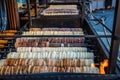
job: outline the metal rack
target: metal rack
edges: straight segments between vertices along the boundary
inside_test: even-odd
[[[112,39],[111,43],[110,50],[109,52],[104,50],[104,53],[105,51],[109,59],[109,68],[108,73],[115,73],[115,69],[117,68],[117,64],[115,63],[117,63],[117,59],[119,46],[119,39],[120,39],[118,35],[120,35],[119,29],[120,31],[119,26],[119,22],[118,24],[119,18],[120,11],[119,13],[120,9],[119,10],[120,5],[120,1],[118,0],[116,0],[117,5],[116,3],[116,5],[114,19],[113,30],[112,31],[104,24],[98,19],[97,18],[97,17],[93,15],[95,14],[90,13],[94,18],[94,20],[99,22],[104,28],[112,34],[111,39]],[[87,19],[86,19],[87,21],[89,20]],[[84,5],[83,7],[85,7]]]
[[[120,35],[119,28],[117,25],[119,25],[119,21],[118,17],[120,13],[119,13],[120,10],[119,9],[120,1],[118,0],[118,4],[116,5],[119,7],[116,7],[116,16],[115,16],[118,20],[117,19],[114,23],[114,27],[115,26],[113,30],[114,31],[109,31],[114,33],[111,35],[100,35],[96,34],[94,30],[91,28],[89,22],[88,24],[88,20],[83,17],[82,19],[83,19],[84,24],[81,25],[83,26],[87,26],[82,28],[85,29],[88,34],[92,34],[91,35],[87,35],[69,36],[62,35],[58,36],[48,36],[50,35],[42,36],[38,35],[36,36],[24,35],[26,36],[18,34],[17,34],[13,37],[11,38],[17,39],[15,38],[24,37],[42,37],[40,38],[45,37],[83,37],[91,39],[94,39],[95,41],[96,46],[100,49],[100,53],[103,53],[99,55],[103,56],[103,58],[101,59],[108,58],[109,58],[109,71],[107,72],[112,74],[105,75],[93,74],[88,74],[72,73],[46,73],[36,74],[20,75],[1,76],[0,75],[0,79],[20,79],[18,80],[25,79],[40,79],[49,80],[47,79],[52,80],[74,80],[72,79],[76,80],[81,79],[89,80],[91,78],[94,80],[118,80],[120,79],[120,75],[113,75],[112,73],[115,73],[116,62],[118,50],[119,44],[119,36],[117,35]],[[51,27],[55,27],[50,21],[49,23],[50,19],[54,19],[55,21],[56,16],[51,17],[47,17],[43,16],[37,19],[32,19],[30,15],[30,8],[29,4],[30,4],[29,0],[27,0],[29,13],[29,23],[30,21],[28,29],[33,25],[34,25],[34,22],[38,21],[38,25],[40,20],[41,22],[43,19],[43,23],[39,26],[37,27],[47,27],[45,26]],[[107,50],[103,50],[106,49],[100,44],[102,44],[100,40],[98,39],[101,38],[112,38],[112,42],[110,56],[109,53]],[[60,16],[58,22],[58,23],[60,22],[60,25],[57,27],[59,27],[64,24],[59,21],[64,18],[65,20],[66,22],[66,20],[65,16]],[[67,20],[73,19],[74,20],[72,16],[67,16]],[[76,18],[74,17],[76,20],[78,17],[78,22],[80,22],[81,18],[79,21],[80,16],[76,16]],[[47,24],[49,24],[49,25],[46,25],[46,21],[44,24],[44,20],[45,22],[47,19]],[[5,36],[1,36],[0,37],[0,38],[4,38]],[[82,15],[85,15],[84,12],[82,12]],[[21,30],[20,33],[21,33],[25,30]],[[12,37],[10,36],[6,36],[7,37]],[[79,23],[78,28],[80,25]],[[104,26],[104,27],[108,28],[105,26]],[[84,7],[84,5],[82,6]],[[81,10],[83,11],[84,11],[84,10]],[[117,11],[118,9],[119,11]],[[49,26],[50,24],[51,26]],[[85,8],[82,8],[83,9]]]

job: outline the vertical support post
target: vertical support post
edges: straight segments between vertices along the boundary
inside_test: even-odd
[[[31,14],[30,9],[31,11],[30,4],[30,0],[26,0],[27,4],[27,8],[28,12],[29,23],[28,27],[30,28],[32,25],[32,21]]]
[[[118,54],[119,46],[119,39],[115,38],[116,37],[114,36],[119,36],[120,34],[120,0],[117,0],[116,3],[115,14],[114,18],[115,16],[114,20],[113,29],[113,34],[112,35],[114,38],[112,39],[110,51],[109,64],[109,69],[108,73],[112,74],[115,73],[116,66]]]
[[[82,25],[83,25],[85,17],[85,1],[87,0],[82,0],[82,16],[81,14],[82,22],[81,20]]]
[[[18,10],[17,0],[6,0],[7,11],[8,21],[8,25],[10,28],[8,29],[20,29],[19,15]]]
[[[38,2],[39,1],[35,0],[35,4],[34,2],[35,8],[35,16],[36,18],[38,14],[37,13],[37,6]]]

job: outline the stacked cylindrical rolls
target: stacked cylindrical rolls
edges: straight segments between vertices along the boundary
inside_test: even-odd
[[[4,66],[0,67],[0,75],[8,75],[23,74],[31,74],[40,73],[55,72],[65,72],[78,73],[78,72],[81,73],[96,73],[97,72],[98,73],[99,72],[98,68],[84,67],[54,67],[40,66]]]
[[[84,43],[85,38],[80,37],[80,38],[65,37],[59,38],[50,37],[43,38],[25,37],[23,38],[17,38],[16,41],[15,45],[16,49],[16,52],[11,52],[8,54],[6,59],[0,60],[0,75],[5,75],[24,74],[33,74],[37,73],[54,72],[63,72],[88,73],[99,73],[99,68],[95,67],[93,69],[92,64],[94,64],[94,53],[88,51],[86,47],[76,47],[74,46],[70,47],[71,43],[72,44]],[[80,28],[42,28],[31,28],[30,31],[24,33],[24,35],[54,35],[52,34],[57,35],[80,35],[80,34],[84,35],[82,29]],[[52,43],[58,43],[62,46],[53,47],[50,47],[51,42]],[[67,47],[64,46],[66,43],[70,45]],[[53,33],[48,33],[51,32]],[[38,33],[40,34],[35,34]],[[68,33],[65,33],[66,32]]]
[[[53,59],[55,60],[51,59],[46,59],[48,60],[44,59],[14,59],[10,58],[12,59],[1,60],[0,63],[3,63],[0,66],[0,75],[6,75],[21,74],[31,74],[47,72],[74,72],[79,73],[77,72],[84,73],[99,73],[99,69],[97,68],[93,68],[92,69],[91,64],[94,63],[93,59],[63,59],[59,60]]]
[[[77,5],[51,5],[40,14],[49,16],[53,15],[78,15],[79,14],[79,10],[77,9]]]
[[[83,31],[82,28],[30,28],[29,31]]]
[[[48,28],[30,28],[29,31],[24,32],[22,35],[84,35],[83,30],[80,28],[74,28],[76,29],[72,28],[50,28],[52,29]]]
[[[79,31],[72,32],[70,31],[27,31],[22,34],[23,35],[84,35],[84,33]]]
[[[10,53],[9,53],[7,57],[10,58],[23,58],[27,59],[25,58],[32,59],[61,59],[68,58],[81,59],[79,58],[84,59],[93,59],[94,57],[93,53],[85,52],[42,52],[36,53],[38,52],[23,52],[19,53],[14,52]]]
[[[41,47],[43,48],[35,47],[18,47],[17,50],[17,52],[43,52],[41,51],[47,52],[45,51],[52,52],[50,51],[55,52],[53,51],[60,52],[65,52],[63,51],[68,52],[87,52],[87,48],[85,47]]]
[[[21,74],[30,74],[48,72],[72,72],[89,73],[99,73],[99,69],[95,67],[96,68],[92,68],[91,65],[92,64],[94,64],[94,54],[89,52],[87,52],[87,48],[83,47],[80,48],[76,47],[70,48],[72,47],[67,47],[63,48],[63,47],[54,48],[51,47],[47,49],[48,48],[38,48],[38,49],[36,52],[35,49],[37,47],[30,47],[25,49],[25,47],[19,47],[17,50],[17,52],[12,52],[7,55],[7,59],[4,59],[0,61],[1,66],[0,69],[0,74],[3,75]]]
[[[37,38],[31,38],[25,37],[23,38],[17,38],[16,41],[15,45],[16,49],[18,47],[60,47],[62,44],[66,47],[78,47],[84,43],[85,42],[85,38],[83,37],[55,37],[57,38],[51,37]],[[64,32],[70,32],[71,35],[77,35],[76,32],[84,33],[82,32],[84,31],[80,28],[30,28],[30,31],[29,31],[25,33],[22,34],[25,35],[32,35],[36,34],[41,33],[41,34],[38,35],[42,35],[42,33],[46,34],[47,35],[48,33],[48,35],[52,35],[52,34],[48,32],[52,32],[54,34],[55,31],[56,34],[54,35],[59,35],[58,34],[60,30],[60,33],[63,32],[66,34],[60,34],[63,35],[68,35],[68,34]],[[44,32],[47,32],[47,34],[46,33]],[[56,33],[57,31],[58,33]],[[72,33],[74,34],[71,34]]]
[[[66,59],[68,58],[64,59],[24,59],[20,58],[18,59],[12,58],[10,59],[9,57],[8,59],[2,60],[0,61],[1,63],[0,67],[1,66],[41,66],[56,67],[81,67],[86,66],[90,67],[93,62],[94,64],[94,60],[92,59]]]
[[[11,36],[11,37],[15,35],[17,32],[16,30],[2,30],[4,31],[0,31],[0,35],[1,37],[4,36]],[[2,37],[4,38],[0,38],[0,49],[4,49],[6,45],[7,43],[8,45],[9,40],[13,39],[11,38],[4,37],[6,38]]]

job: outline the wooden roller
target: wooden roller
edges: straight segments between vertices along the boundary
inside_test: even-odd
[[[7,44],[8,42],[8,40],[0,40],[0,44]]]
[[[17,33],[17,30],[4,30],[3,33]]]
[[[1,66],[0,69],[0,75],[7,75],[22,74],[35,74],[39,73],[54,72],[66,72],[69,73],[67,72],[72,73],[90,73],[99,74],[99,69],[98,68],[84,67],[53,67],[39,66]]]
[[[29,31],[41,31],[41,29],[39,28],[30,28]]]
[[[84,31],[80,28],[41,28],[43,29],[39,28],[30,28],[29,31]]]
[[[2,49],[6,46],[5,45],[0,44],[0,49]]]
[[[4,38],[4,40],[12,40],[14,38]]]
[[[14,36],[16,34],[14,33],[3,33],[1,34],[0,32],[0,36]]]

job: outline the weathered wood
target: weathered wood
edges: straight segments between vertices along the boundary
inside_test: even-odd
[[[7,11],[8,19],[8,23],[9,29],[14,29],[15,30],[20,29],[19,15],[18,10],[17,0],[6,0]]]

